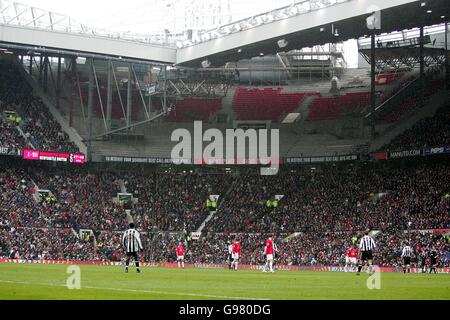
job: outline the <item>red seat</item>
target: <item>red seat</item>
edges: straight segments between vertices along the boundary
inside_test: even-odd
[[[232,106],[234,111],[237,115],[237,120],[266,120],[279,121],[282,115],[292,112],[297,108],[307,95],[313,95],[317,93],[283,93],[281,88],[275,88],[267,87],[262,89],[254,88],[248,88],[238,87],[235,93]]]
[[[171,112],[167,118],[167,121],[172,122],[188,122],[197,120],[204,121],[208,121],[211,115],[221,110],[222,104],[222,100],[219,98],[208,99],[200,98],[187,98],[177,102],[175,109]]]
[[[309,114],[307,120],[312,121],[327,120],[331,120],[336,119],[340,116],[346,113],[354,112],[368,105],[370,98],[370,92],[357,92],[355,93],[349,93],[343,96],[336,97],[322,98],[315,99],[311,104],[309,108]]]

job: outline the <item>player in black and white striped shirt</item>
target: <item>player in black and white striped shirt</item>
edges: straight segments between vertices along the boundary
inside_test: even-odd
[[[403,271],[405,275],[407,270],[409,274],[410,272],[410,267],[411,259],[413,255],[413,251],[408,242],[405,242],[405,245],[402,251],[401,257],[403,258]]]
[[[122,244],[124,245],[127,256],[125,272],[128,273],[128,266],[132,256],[134,260],[136,267],[136,272],[140,273],[139,265],[138,252],[143,250],[142,243],[141,244],[140,234],[135,228],[134,223],[130,223],[129,228],[123,235],[122,240]]]
[[[369,272],[370,273],[372,272],[373,252],[373,251],[376,247],[375,241],[374,241],[372,237],[369,236],[369,230],[367,230],[364,235],[361,239],[359,244],[360,258],[360,262],[358,266],[357,276],[358,275],[359,275],[363,267],[363,265],[368,264]]]

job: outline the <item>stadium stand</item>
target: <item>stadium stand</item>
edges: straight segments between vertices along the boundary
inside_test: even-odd
[[[175,110],[170,113],[166,120],[170,122],[189,122],[199,120],[206,122],[209,120],[210,116],[214,114],[220,110],[222,106],[221,104],[222,100],[219,98],[208,99],[198,98],[186,98],[179,101],[175,104]]]
[[[382,150],[392,151],[414,149],[426,147],[438,147],[450,145],[450,105],[449,105],[438,110],[436,114],[432,117],[422,119],[411,128],[397,137],[387,145],[383,146]]]
[[[9,249],[6,256],[11,259],[19,256],[24,259],[31,260],[44,260],[48,259],[61,260],[97,260],[101,257],[96,255],[92,244],[80,241],[74,233],[69,229],[49,229],[11,228],[11,229],[0,226],[0,236],[1,242],[0,247]]]
[[[22,137],[16,127],[17,123],[14,121],[5,120],[0,117],[0,129],[1,135],[0,146],[5,148],[14,149],[19,149],[27,146],[26,142],[23,136]]]
[[[10,145],[13,141],[15,147],[21,149],[34,146],[34,148],[45,151],[75,152],[79,152],[78,148],[74,143],[70,141],[68,135],[62,129],[58,122],[56,121],[40,99],[33,95],[33,90],[21,76],[19,72],[13,64],[4,61],[0,61],[0,112],[8,111],[13,112],[20,118],[16,123],[22,130],[26,139],[26,143],[18,137],[18,134],[11,128],[11,124],[6,125],[2,121],[2,130],[8,138],[1,138],[0,143],[3,144],[8,140]],[[8,126],[8,130],[6,132],[6,126]]]
[[[149,228],[156,226],[158,230],[169,231],[196,230],[206,218],[209,213],[206,207],[206,200],[210,194],[223,195],[231,185],[232,177],[225,175],[216,176],[203,175],[188,173],[173,173],[166,172],[159,174],[156,173],[143,175],[139,174],[128,174],[124,181],[127,189],[134,197],[138,199],[138,203],[135,207],[135,213],[144,228]]]
[[[341,170],[332,167],[323,169],[319,172],[313,171],[287,172],[267,181],[262,177],[243,176],[238,178],[234,187],[236,191],[215,220],[211,220],[207,227],[209,231],[220,232],[232,231],[265,233],[270,232],[293,232],[297,231],[314,232],[364,230],[368,228],[384,229],[389,228],[405,229],[409,220],[413,229],[444,228],[449,227],[448,202],[441,197],[446,191],[446,181],[450,178],[445,165],[435,165],[433,166],[417,166],[410,168],[371,167],[371,169],[351,166]],[[264,206],[268,194],[273,196],[282,190],[285,196],[277,209],[267,212]],[[245,207],[245,196],[255,199],[250,202],[253,208]],[[420,210],[424,203],[433,210],[426,212]],[[422,204],[417,203],[417,194],[421,194]],[[432,190],[427,189],[429,185],[435,186]],[[240,213],[237,208],[242,208]],[[236,207],[232,207],[236,202]]]
[[[347,93],[346,95],[335,97],[322,97],[313,100],[310,106],[310,109],[307,120],[312,121],[327,120],[331,120],[336,119],[344,114],[352,113],[362,109],[367,106],[370,100],[370,92],[355,92],[353,93]]]
[[[311,93],[307,92],[303,93],[284,93],[282,88],[273,88],[267,87],[262,89],[252,88],[238,87],[235,92],[232,105],[234,111],[237,115],[237,120],[266,120],[279,121],[281,116],[293,111],[297,108],[306,96],[311,95],[315,95],[318,93]]]
[[[402,72],[398,72],[400,73],[390,73],[380,74],[376,76],[376,84],[382,86],[380,85],[385,85],[390,84],[394,82],[403,76],[405,74]]]
[[[116,90],[112,93],[112,98],[111,119],[121,119],[125,118],[124,113],[126,114],[127,103],[126,98],[126,94],[121,93],[122,95],[120,98]],[[107,100],[107,93],[105,89],[101,89],[100,91],[102,102],[101,104],[97,91],[95,91],[93,97],[93,109],[96,116],[99,117],[106,116],[107,108],[106,104]],[[135,95],[132,99],[131,117],[133,121],[139,119],[139,106],[138,104],[141,98]],[[87,114],[88,93],[84,92],[82,95],[83,104],[86,110],[85,111]],[[102,109],[102,103],[103,105],[103,112]],[[122,100],[122,104],[121,103],[121,98]],[[124,107],[122,108],[123,103]]]
[[[325,165],[313,170],[306,168],[285,169],[279,176],[269,178],[246,172],[239,175],[155,172],[94,173],[82,168],[51,168],[39,165],[31,166],[9,163],[8,169],[0,173],[0,256],[36,259],[71,259],[105,261],[119,261],[123,256],[119,232],[127,227],[127,219],[123,208],[111,200],[120,189],[119,180],[123,180],[125,188],[139,200],[132,210],[135,221],[144,234],[145,261],[164,262],[173,261],[174,246],[179,239],[197,228],[209,213],[205,207],[205,200],[208,194],[219,194],[224,197],[216,217],[207,224],[199,240],[188,240],[187,261],[202,263],[224,263],[226,259],[226,241],[240,236],[244,248],[243,263],[256,264],[261,263],[261,244],[269,234],[276,234],[280,249],[278,263],[292,265],[341,265],[351,237],[368,228],[380,231],[377,237],[382,256],[380,265],[391,266],[398,264],[399,243],[407,237],[417,248],[438,248],[441,256],[440,265],[449,266],[447,239],[432,230],[450,228],[448,182],[450,178],[448,164],[444,160],[430,163],[421,162],[402,165],[398,163],[365,165],[346,164],[338,167]],[[56,201],[37,203],[33,196],[37,187],[50,190]],[[285,195],[277,208],[267,208],[265,201],[277,194]],[[95,236],[85,240],[78,236],[79,229],[92,229]]]
[[[425,86],[423,94],[420,88],[420,81],[416,80],[412,85],[398,95],[394,97],[393,101],[389,105],[389,109],[382,112],[381,121],[382,122],[389,124],[396,122],[404,116],[416,109],[422,107],[421,100],[427,101],[431,96],[444,87],[444,81],[441,79],[433,79],[433,75],[429,75],[425,80]]]

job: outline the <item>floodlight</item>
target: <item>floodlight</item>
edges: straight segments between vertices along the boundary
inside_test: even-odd
[[[284,40],[286,39],[282,39],[277,42],[277,43],[279,47],[279,48],[283,48],[287,46],[288,45],[288,41]]]
[[[211,64],[212,63],[208,60],[203,60],[201,64],[203,68],[208,68]]]

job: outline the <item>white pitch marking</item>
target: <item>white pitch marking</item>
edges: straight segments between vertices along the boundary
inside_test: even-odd
[[[182,293],[170,292],[147,290],[132,289],[114,288],[100,287],[86,286],[82,286],[82,288],[112,291],[136,292],[143,293],[148,293],[166,295],[186,296],[199,297],[213,298],[224,299],[249,300],[271,300],[269,299],[265,299],[245,297],[226,296],[212,295],[203,294],[187,293]],[[66,285],[55,284],[47,283],[42,283],[30,282],[18,281],[0,280],[0,283],[22,284],[29,285],[37,285],[59,287],[66,287]]]

